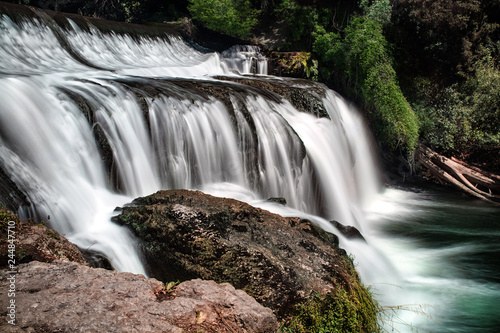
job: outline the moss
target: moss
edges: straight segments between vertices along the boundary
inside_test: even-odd
[[[331,333],[336,332],[340,333],[345,332],[380,332],[381,329],[378,322],[379,306],[372,296],[371,291],[361,283],[355,269],[351,258],[344,256],[347,265],[346,270],[351,275],[347,277],[348,283],[344,285],[340,284],[335,285],[337,288],[326,294],[315,293],[304,302],[298,305],[287,319],[283,321],[280,331],[293,333],[320,332]]]
[[[9,221],[13,221],[17,224],[16,225],[20,222],[17,216],[8,210],[2,207],[0,207],[0,233],[7,233],[8,227],[9,225]]]
[[[49,238],[57,239],[55,240],[60,240],[61,238],[57,231],[56,231],[52,229],[48,229],[47,228],[46,233]]]
[[[263,305],[271,308],[280,320],[287,322],[290,330],[294,329],[298,332],[314,332],[313,328],[330,320],[346,327],[362,327],[361,331],[367,331],[375,306],[369,294],[360,283],[352,262],[337,246],[338,238],[315,226],[308,221],[297,218],[286,219],[231,199],[217,198],[194,191],[180,190],[170,190],[134,200],[132,206],[123,207],[122,214],[112,218],[116,222],[129,227],[141,241],[142,250],[149,275],[162,281],[187,280],[198,278],[230,283],[236,288],[243,290]],[[307,325],[301,322],[311,322],[305,316],[315,308],[320,312],[325,312],[325,320]],[[295,258],[302,258],[303,262],[297,264]],[[322,294],[311,296],[314,292],[320,290]],[[307,273],[314,270],[314,276]]]
[[[379,332],[380,328],[377,321],[378,306],[373,301],[368,290],[361,285],[357,289],[350,293],[343,289],[337,289],[325,295],[315,294],[306,302],[299,306],[297,315],[293,316],[287,324],[282,326],[281,332],[298,332],[296,333],[308,332]]]

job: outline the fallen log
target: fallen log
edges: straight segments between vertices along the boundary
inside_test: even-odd
[[[442,183],[448,183],[467,193],[483,200],[487,201],[496,205],[500,205],[500,176],[477,168],[455,158],[448,158],[423,145],[419,145],[416,151],[415,159],[424,166]]]

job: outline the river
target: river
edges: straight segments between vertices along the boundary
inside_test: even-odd
[[[386,189],[367,215],[369,228],[365,232],[365,236],[388,257],[396,268],[399,276],[399,283],[392,285],[373,285],[374,289],[384,291],[385,295],[379,295],[384,306],[400,305],[402,309],[390,308],[384,311],[384,320],[387,328],[394,327],[401,332],[498,332],[500,325],[500,241],[500,208],[450,190],[429,187],[406,191],[394,189]]]

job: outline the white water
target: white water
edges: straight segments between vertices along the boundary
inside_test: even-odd
[[[287,198],[290,206],[312,214],[320,214],[347,224],[360,226],[362,204],[376,189],[372,158],[364,136],[365,129],[361,119],[339,96],[330,91],[322,100],[332,119],[320,118],[298,111],[287,101],[276,102],[258,94],[230,94],[235,119],[231,118],[226,105],[214,98],[203,98],[187,94],[173,82],[165,81],[161,87],[155,86],[158,78],[181,77],[209,82],[211,74],[227,75],[236,68],[240,72],[248,71],[257,50],[246,48],[240,57],[236,48],[224,54],[226,62],[217,53],[205,54],[194,51],[178,39],[142,38],[137,40],[125,35],[104,34],[92,28],[90,33],[80,30],[74,23],[66,35],[75,51],[94,65],[112,71],[99,71],[80,64],[61,48],[51,30],[41,23],[26,21],[18,26],[4,16],[1,22],[0,68],[4,74],[0,79],[2,165],[20,188],[27,193],[39,216],[50,215],[52,225],[80,246],[104,251],[117,269],[143,272],[132,246],[125,250],[126,244],[133,244],[127,231],[108,222],[112,209],[138,196],[146,195],[165,188],[199,188],[207,184],[227,182],[246,188],[262,197],[281,196]],[[103,130],[112,150],[114,167],[123,196],[112,190],[91,127],[97,125]],[[143,100],[149,110],[146,120],[137,95],[120,80],[130,80],[130,75],[157,79],[143,83],[157,87],[161,92],[154,96],[144,95]],[[81,97],[92,110],[94,124],[90,124],[79,105],[60,89]]]
[[[371,228],[367,227],[366,213],[379,189],[376,170],[365,125],[358,113],[336,94],[327,90],[322,101],[331,118],[320,118],[297,110],[287,101],[278,102],[255,92],[240,93],[236,88],[241,85],[215,80],[212,76],[249,72],[257,58],[258,74],[265,74],[265,66],[256,54],[230,52],[221,57],[217,53],[203,54],[190,48],[179,39],[141,38],[137,39],[115,34],[103,34],[94,29],[89,34],[75,26],[65,34],[74,50],[94,65],[108,70],[98,70],[81,65],[62,49],[50,29],[37,22],[17,25],[4,16],[0,22],[0,164],[11,178],[28,196],[40,218],[50,215],[50,224],[78,245],[105,253],[116,269],[144,274],[134,240],[127,230],[109,222],[114,209],[139,196],[150,194],[160,189],[180,188],[201,189],[209,193],[240,199],[287,216],[303,216],[333,233],[339,233],[328,221],[334,219],[346,225],[355,225],[367,234],[368,243],[349,240],[339,235],[342,247],[355,256],[362,279],[367,283],[397,285],[402,281],[389,261],[377,250],[379,238],[370,236]],[[101,127],[112,150],[113,164],[120,192],[113,187],[100,154],[93,131],[95,126]],[[217,97],[194,95],[185,82],[224,85],[234,113]],[[92,124],[78,105],[65,91],[80,97],[94,111]],[[264,202],[268,197],[285,197],[288,202],[288,208]],[[155,95],[142,91],[135,83],[155,89]],[[400,298],[383,298],[390,304],[399,304]],[[141,105],[148,108],[147,118]]]

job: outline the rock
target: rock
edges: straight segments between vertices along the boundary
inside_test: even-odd
[[[243,291],[237,290],[229,284],[218,284],[212,281],[193,280],[184,282],[175,287],[168,297],[162,297],[163,283],[157,280],[146,278],[142,275],[91,268],[75,263],[56,261],[52,263],[35,262],[19,265],[19,272],[15,277],[15,286],[16,326],[7,324],[6,311],[1,316],[0,331],[5,332],[200,332],[257,332],[262,333],[277,332],[277,321],[271,310],[260,305]],[[6,279],[12,276],[4,269],[0,274],[0,307],[7,310],[9,299],[6,294],[10,281]]]
[[[329,234],[316,227],[308,221],[297,218],[285,218],[236,200],[210,196],[198,191],[169,190],[134,200],[131,206],[124,207],[122,214],[115,217],[114,222],[129,226],[142,243],[143,253],[150,275],[164,281],[199,278],[231,283],[235,287],[244,290],[262,304],[273,309],[278,316],[288,313],[315,292],[324,294],[334,289],[346,287],[356,274],[344,251],[338,248],[338,240],[335,235]]]
[[[340,232],[346,237],[350,239],[360,239],[364,241],[365,241],[365,239],[358,229],[353,226],[348,226],[344,225],[337,221],[334,220],[329,222]]]
[[[271,51],[266,54],[268,61],[268,74],[271,75],[299,78],[309,78],[308,71],[308,67],[312,66],[311,54],[307,52],[285,52]]]
[[[289,101],[297,110],[314,115],[318,117],[331,118],[323,103],[322,99],[325,95],[326,91],[324,86],[305,79],[289,79],[285,81],[280,79],[252,77],[253,78],[238,78],[226,76],[215,76],[216,79],[240,83],[246,86],[246,89],[255,88],[260,90],[261,94],[269,96],[269,92],[274,93]]]
[[[286,205],[287,203],[286,199],[282,197],[272,197],[266,200],[269,202],[274,202],[282,205]]]
[[[0,237],[7,240],[8,234],[8,229],[3,225],[9,221],[14,221],[13,228],[9,229],[15,232],[14,236],[16,241],[15,255],[16,264],[35,260],[45,262],[51,262],[57,260],[65,260],[77,262],[86,265],[87,263],[78,248],[55,230],[48,227],[44,223],[34,224],[19,221],[18,217],[4,209],[0,208],[0,221],[3,221],[0,230]],[[7,242],[0,243],[0,267],[7,265],[8,259]]]

